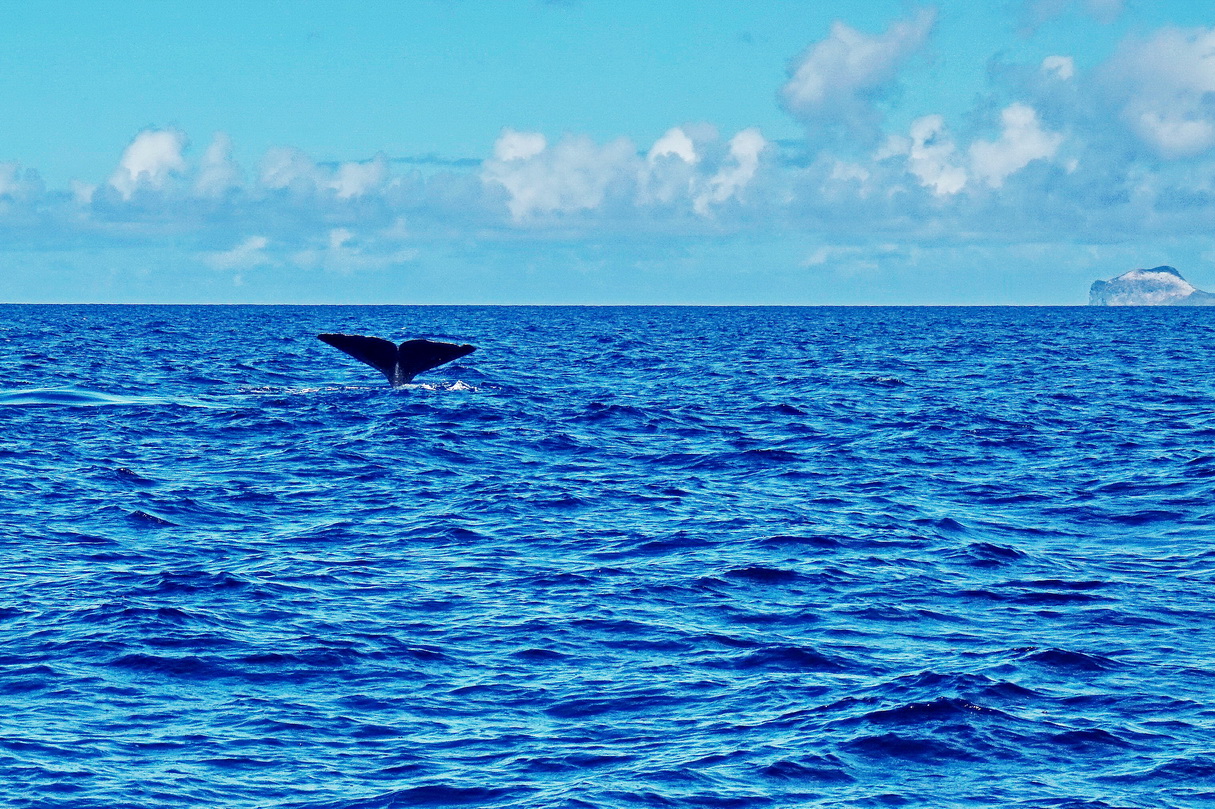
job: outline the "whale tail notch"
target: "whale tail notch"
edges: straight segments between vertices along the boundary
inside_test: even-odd
[[[459,345],[450,343],[420,339],[409,340],[398,344],[378,337],[332,333],[318,334],[320,340],[373,367],[383,373],[393,387],[399,387],[409,382],[418,374],[459,358],[473,352],[475,347],[467,344]]]

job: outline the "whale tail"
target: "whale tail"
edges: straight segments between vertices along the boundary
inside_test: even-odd
[[[410,340],[397,344],[381,338],[357,335],[326,333],[317,335],[320,340],[375,368],[384,374],[393,387],[399,387],[411,381],[416,375],[466,355],[474,351],[476,347],[466,344],[462,345],[421,339]]]

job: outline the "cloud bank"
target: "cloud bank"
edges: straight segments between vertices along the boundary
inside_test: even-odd
[[[1210,150],[1215,144],[1215,29],[1186,29],[1166,28],[1143,39],[1135,38],[1125,42],[1103,72],[1124,124],[1162,157],[1171,159],[1197,156]]]
[[[653,142],[501,129],[489,155],[478,161],[456,161],[422,172],[412,161],[378,153],[361,159],[322,161],[289,144],[271,149],[247,169],[235,163],[231,137],[217,132],[200,149],[175,128],[141,130],[120,150],[109,176],[79,179],[68,188],[47,188],[35,169],[0,161],[0,230],[4,249],[40,249],[55,245],[184,246],[206,267],[240,278],[272,268],[353,275],[413,263],[427,246],[479,239],[621,240],[665,235],[792,234],[843,243],[876,238],[886,245],[989,244],[1040,241],[1107,243],[1148,237],[1183,238],[1215,227],[1215,28],[1166,28],[1131,36],[1101,65],[1082,71],[1069,53],[1054,54],[1035,64],[997,64],[989,94],[961,119],[926,108],[899,132],[885,126],[882,104],[930,49],[937,15],[925,9],[870,35],[839,21],[790,64],[788,82],[775,90],[782,105],[806,130],[805,141],[777,143],[753,126],[725,135],[708,123],[675,122]],[[1094,0],[1075,6],[1098,16],[1116,15],[1121,4]],[[1043,20],[1072,6],[1039,2],[1029,9]]]
[[[875,36],[867,35],[841,22],[835,22],[827,38],[811,45],[790,68],[790,80],[780,89],[780,96],[786,110],[811,128],[841,128],[853,134],[868,134],[880,125],[880,114],[875,104],[894,84],[900,68],[925,45],[936,19],[936,12],[926,8],[910,19],[893,23],[885,33]]]

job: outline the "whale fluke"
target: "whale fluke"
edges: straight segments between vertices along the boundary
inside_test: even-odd
[[[421,339],[408,340],[399,344],[378,337],[332,333],[318,334],[320,340],[375,368],[384,374],[393,387],[399,387],[409,382],[418,374],[474,352],[475,347],[467,344],[462,345]]]

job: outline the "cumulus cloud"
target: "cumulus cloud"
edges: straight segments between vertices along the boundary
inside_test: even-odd
[[[907,243],[959,233],[975,239],[1128,238],[1209,232],[1215,225],[1215,29],[1165,29],[1126,40],[1106,65],[1080,71],[1070,56],[1058,54],[1020,64],[993,63],[991,89],[968,114],[923,114],[883,141],[852,138],[859,147],[818,142],[812,125],[805,139],[771,142],[755,127],[726,138],[706,123],[673,125],[651,144],[503,129],[483,163],[420,167],[386,155],[324,163],[289,145],[269,150],[248,176],[235,164],[231,139],[219,132],[201,153],[189,153],[184,132],[155,129],[137,133],[111,176],[46,192],[35,173],[11,163],[0,163],[0,229],[33,242],[52,230],[79,239],[180,246],[196,238],[191,254],[203,265],[236,273],[258,266],[352,273],[406,265],[425,244],[472,239],[565,239],[733,232],[810,235],[804,243]],[[933,12],[921,12],[872,37],[838,23],[828,38],[813,45],[793,68],[781,95],[790,111],[816,127],[877,123],[875,102],[928,39]],[[827,254],[813,253],[806,264],[828,262]]]
[[[662,135],[651,147],[647,154],[637,201],[643,205],[668,205],[688,197],[696,181],[696,165],[701,159],[693,139],[682,127],[674,127]]]
[[[302,150],[292,147],[276,147],[267,151],[262,160],[260,168],[259,183],[263,188],[278,190],[293,188],[301,192],[314,190],[318,182],[320,172],[315,162]]]
[[[601,146],[586,136],[566,136],[550,147],[542,135],[505,130],[494,147],[494,157],[483,164],[482,177],[484,183],[503,187],[509,193],[508,208],[516,223],[538,214],[561,213],[595,209],[603,204],[613,184],[633,184],[641,167],[635,148],[629,139],[619,138]]]
[[[839,21],[834,23],[827,38],[810,46],[791,67],[789,81],[780,89],[780,96],[787,111],[809,125],[842,125],[854,131],[866,130],[875,124],[877,117],[873,103],[882,92],[888,89],[907,60],[924,46],[935,22],[936,11],[924,8],[910,19],[896,22],[884,33],[876,36],[865,34]]]
[[[338,199],[347,200],[365,196],[381,189],[387,184],[390,174],[388,159],[383,153],[377,153],[371,160],[342,162],[335,166],[319,164],[301,150],[290,147],[271,148],[263,158],[258,182],[262,188],[272,190],[288,190],[295,194],[305,196],[320,193],[331,193]]]
[[[1042,128],[1035,110],[1024,104],[1014,104],[1004,109],[1001,115],[1002,133],[996,141],[978,140],[969,147],[973,173],[992,188],[999,188],[1009,176],[1036,160],[1053,158],[1064,140],[1061,134],[1047,131]]]
[[[211,252],[204,255],[204,261],[215,269],[224,270],[243,270],[274,263],[266,249],[270,243],[265,236],[250,236],[228,251]]]
[[[972,179],[992,189],[999,189],[1009,177],[1035,161],[1054,158],[1064,142],[1064,135],[1043,128],[1035,109],[1024,103],[1015,103],[1002,110],[1000,136],[994,140],[975,139],[966,149],[959,148],[941,115],[924,116],[913,121],[906,136],[890,136],[873,157],[876,164],[899,163],[936,197],[946,197],[977,189]],[[892,178],[886,177],[885,183],[892,184]]]
[[[349,228],[334,228],[327,232],[323,246],[307,248],[296,252],[292,257],[293,264],[303,269],[318,269],[345,274],[367,270],[378,270],[407,263],[416,259],[418,251],[389,243],[379,242],[373,238],[361,236]]]
[[[1131,131],[1163,157],[1171,159],[1196,156],[1215,146],[1215,29],[1190,29],[1164,28],[1145,39],[1132,39],[1125,42],[1103,71],[1108,91],[1121,100],[1121,117]]]
[[[521,132],[507,128],[502,131],[493,148],[493,156],[496,161],[503,162],[527,160],[544,152],[547,147],[547,140],[542,133],[528,132]]]
[[[0,196],[12,196],[14,192],[19,186],[20,165],[14,162],[0,163]]]
[[[904,252],[904,248],[896,244],[884,243],[873,245],[860,246],[850,245],[825,245],[817,247],[800,262],[800,266],[807,269],[843,265],[853,271],[860,270],[877,270],[881,262]]]
[[[729,142],[729,159],[707,182],[704,188],[695,195],[693,207],[697,214],[706,215],[709,211],[711,206],[722,203],[734,197],[752,181],[758,170],[762,153],[769,144],[758,128],[748,128],[737,133]]]
[[[0,162],[0,198],[7,198],[11,200],[28,200],[41,194],[43,190],[43,184],[37,172],[32,169],[24,169],[17,162]]]
[[[249,185],[234,158],[231,138],[224,132],[216,133],[196,164],[192,165],[185,155],[186,135],[175,130],[146,130],[139,133],[124,151],[119,165],[110,177],[108,185],[117,191],[121,199],[129,201],[138,193],[157,192],[165,200],[219,200],[235,190],[244,191],[256,198],[267,192],[285,192],[296,198],[320,197],[341,201],[350,201],[381,193],[391,185],[392,180],[388,156],[379,152],[370,159],[321,164],[301,150],[293,147],[275,147],[267,150],[261,161],[254,182]],[[77,198],[83,205],[94,200],[94,187],[79,182]]]
[[[960,164],[960,157],[956,146],[946,127],[943,117],[939,115],[930,115],[919,118],[912,123],[908,137],[892,136],[874,157],[880,161],[892,156],[905,155],[908,171],[919,179],[923,187],[931,188],[936,195],[954,195],[964,188],[968,179],[966,171]]]
[[[231,190],[242,186],[243,178],[239,167],[232,158],[232,140],[226,133],[217,132],[201,158],[195,182],[196,191],[203,197],[219,197]]]
[[[1041,64],[1041,71],[1046,75],[1053,78],[1064,81],[1072,79],[1075,74],[1075,67],[1073,57],[1058,55],[1052,55],[1044,58]]]
[[[377,153],[372,160],[364,162],[346,162],[339,164],[327,186],[335,191],[338,199],[349,199],[366,195],[383,186],[389,175],[389,168],[387,158],[383,153]]]
[[[187,167],[182,153],[187,141],[184,133],[174,130],[161,130],[149,129],[138,133],[122,154],[118,166],[110,178],[110,185],[117,190],[123,199],[130,199],[139,188],[146,188],[157,190],[163,188],[171,176],[182,173]]]
[[[70,185],[71,194],[72,198],[77,205],[86,206],[92,203],[95,194],[97,190],[97,185],[83,182],[77,180],[73,180]]]
[[[663,157],[668,155],[677,157],[687,164],[693,165],[699,162],[700,157],[697,152],[694,142],[682,127],[674,127],[669,130],[654,143],[647,155],[647,159],[652,163]]]
[[[355,238],[355,234],[347,228],[336,228],[329,231],[324,248],[312,248],[295,253],[294,260],[297,265],[308,268],[321,267],[351,269],[360,257],[361,250],[352,242]]]

